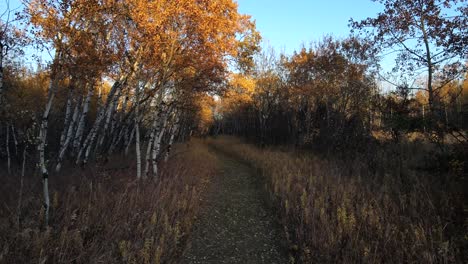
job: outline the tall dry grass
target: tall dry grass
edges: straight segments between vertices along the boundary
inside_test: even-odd
[[[156,182],[151,179],[139,182],[135,182],[135,171],[132,160],[120,158],[104,166],[96,166],[85,170],[65,169],[63,174],[51,176],[53,185],[51,189],[52,205],[50,226],[46,228],[41,226],[42,213],[39,177],[25,179],[25,188],[20,225],[17,224],[17,191],[19,179],[15,176],[2,175],[2,180],[6,181],[1,191],[3,198],[0,207],[0,263],[175,263],[183,248],[200,204],[200,196],[210,178],[216,171],[216,158],[200,142],[190,142],[191,146],[178,146],[169,162],[162,167],[160,179]]]
[[[316,155],[304,153],[300,154],[290,150],[262,149],[246,144],[235,138],[224,137],[209,141],[215,147],[245,160],[259,170],[266,180],[266,184],[277,206],[288,239],[299,263],[461,263],[465,260],[462,249],[466,243],[463,222],[463,185],[457,172],[443,175],[433,175],[409,169],[413,163],[422,160],[417,154],[417,148],[402,145],[403,157],[394,157],[394,151],[376,153],[376,164],[358,156],[347,159],[320,158]],[[403,165],[397,166],[401,160]]]

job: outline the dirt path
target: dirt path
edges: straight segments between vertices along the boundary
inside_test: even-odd
[[[263,189],[259,179],[249,167],[234,159],[218,152],[219,159],[223,167],[221,175],[215,177],[205,198],[205,205],[195,225],[194,233],[181,262],[185,264],[206,263],[241,263],[245,264],[256,263],[288,263],[285,241],[281,235],[281,227],[277,224],[274,214],[265,202]]]

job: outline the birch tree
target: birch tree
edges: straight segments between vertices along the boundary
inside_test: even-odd
[[[139,111],[140,103],[140,89],[139,84],[137,84],[135,90],[135,139],[136,163],[137,173],[136,175],[137,179],[141,179],[141,160],[140,139],[140,115]]]
[[[64,127],[64,131],[66,128],[66,133],[64,136],[64,141],[61,145],[58,156],[57,164],[55,169],[57,172],[60,171],[62,165],[63,159],[73,137],[73,133],[75,132],[76,124],[80,110],[80,106],[79,102],[81,102],[81,98],[79,98],[77,103],[76,101],[75,103],[75,107],[73,111],[73,115],[70,120],[68,126]]]
[[[38,146],[39,158],[39,165],[42,175],[43,186],[44,204],[45,211],[44,218],[44,222],[46,226],[48,225],[49,217],[50,202],[49,193],[49,186],[48,182],[49,178],[49,173],[47,167],[45,153],[45,149],[47,140],[48,124],[49,116],[54,98],[58,89],[58,85],[62,78],[62,74],[60,71],[59,58],[61,58],[61,49],[62,48],[58,47],[56,53],[51,74],[51,78],[49,87],[48,92],[47,101],[42,117],[38,138],[39,142]],[[61,39],[60,34],[57,38]]]
[[[179,116],[176,111],[174,114],[175,115],[173,123],[172,128],[170,131],[170,136],[164,157],[164,161],[167,162],[169,158],[170,152],[176,135],[179,131]]]

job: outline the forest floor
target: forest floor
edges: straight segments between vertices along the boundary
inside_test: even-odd
[[[267,201],[267,194],[262,185],[261,178],[256,175],[254,170],[240,161],[219,151],[214,150],[219,159],[221,171],[212,181],[208,190],[204,196],[204,205],[195,224],[193,233],[181,262],[185,264],[206,263],[241,263],[245,264],[254,263],[288,263],[288,256],[286,243],[277,216]]]

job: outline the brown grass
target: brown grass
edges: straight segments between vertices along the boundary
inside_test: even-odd
[[[401,146],[403,167],[396,166],[399,159],[392,156],[393,151],[382,151],[376,158],[379,164],[371,166],[365,158],[353,157],[346,161],[329,158],[320,158],[314,155],[275,149],[260,149],[233,138],[226,137],[210,141],[214,146],[246,160],[261,171],[279,211],[292,250],[296,252],[296,262],[308,263],[463,263],[462,247],[466,242],[463,223],[463,183],[456,171],[445,175],[435,175],[409,170],[411,163],[422,159],[417,157],[417,149],[409,146]]]
[[[16,210],[18,178],[14,176],[1,176],[8,181],[1,190],[4,197],[0,206],[0,263],[174,263],[183,249],[199,206],[201,194],[210,178],[215,172],[215,158],[204,145],[197,142],[190,142],[191,146],[178,146],[171,160],[163,166],[160,180],[156,182],[152,178],[136,183],[133,160],[118,159],[105,166],[97,166],[84,170],[70,169],[59,175],[52,175],[51,180],[54,184],[51,190],[52,207],[50,227],[40,227],[42,218],[40,184],[39,178],[27,177],[20,227],[16,224],[17,214]]]

